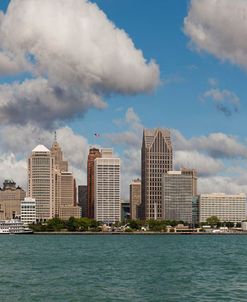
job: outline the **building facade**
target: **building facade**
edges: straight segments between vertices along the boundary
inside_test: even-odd
[[[51,154],[50,150],[43,145],[39,145],[31,151],[32,153],[28,160],[28,196],[34,198],[36,201],[36,217],[38,221],[45,221],[55,216],[55,184],[54,180],[55,172],[55,159]]]
[[[163,174],[173,169],[173,153],[171,141],[170,132],[168,129],[161,129],[145,129],[143,133],[142,149],[141,156],[142,192],[142,197],[141,214],[143,219],[163,219],[162,196],[162,180]]]
[[[139,179],[134,179],[130,184],[130,218],[134,220],[140,217],[140,213],[141,197],[141,180]]]
[[[36,203],[35,199],[34,199],[30,197],[26,197],[22,202],[21,200],[21,221],[25,224],[31,224],[36,223]]]
[[[18,217],[21,215],[21,201],[25,198],[26,194],[26,193],[23,189],[18,186],[19,187],[16,187],[16,183],[12,180],[5,180],[3,184],[3,188],[0,189],[0,220],[8,220],[13,218]]]
[[[86,216],[92,219],[94,219],[95,216],[94,211],[95,206],[94,205],[95,184],[95,160],[96,158],[100,158],[101,156],[100,150],[96,148],[91,148],[89,151],[87,163],[87,199],[88,197],[87,203],[87,207],[86,212],[87,212]]]
[[[120,159],[113,156],[113,152],[112,149],[102,149],[100,158],[96,158],[94,164],[94,174],[95,188],[94,203],[95,219],[102,222],[107,223],[113,223],[117,222],[121,220],[120,195]]]
[[[201,194],[199,200],[199,218],[200,222],[206,222],[207,218],[213,216],[217,216],[220,220],[222,222],[226,221],[238,223],[246,219],[246,194],[242,193],[234,195],[230,195],[223,193],[213,193],[211,194]]]
[[[173,220],[186,222],[191,224],[193,223],[192,214],[192,207],[193,197],[197,193],[195,189],[197,186],[196,181],[197,179],[195,170],[191,170],[191,173],[187,168],[186,171],[169,171],[163,175],[163,190],[162,194],[163,198],[163,215],[165,220]]]
[[[82,210],[82,217],[87,217],[87,200],[88,200],[87,196],[88,192],[87,185],[79,185],[78,188],[78,203]]]

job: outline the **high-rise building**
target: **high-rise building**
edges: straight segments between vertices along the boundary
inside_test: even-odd
[[[93,219],[95,218],[94,211],[94,200],[95,182],[94,175],[95,175],[94,171],[95,167],[95,162],[94,162],[96,158],[100,158],[101,156],[99,149],[95,148],[91,148],[89,151],[87,165],[87,189],[88,191],[87,196],[88,200],[87,203],[87,214],[86,216]]]
[[[94,176],[95,196],[94,200],[95,214],[95,218],[97,221],[101,221],[105,223],[113,223],[117,222],[121,220],[120,197],[120,159],[113,156],[113,152],[112,149],[102,149],[101,153],[101,157],[96,158],[94,162]]]
[[[141,180],[139,179],[134,179],[130,184],[130,217],[131,219],[135,219],[139,218],[139,210],[141,203]]]
[[[81,208],[77,205],[75,205],[75,181],[73,176],[71,172],[69,172],[61,171],[61,190],[60,194],[61,196],[59,210],[59,217],[62,219],[68,219],[72,216],[77,218],[81,217]]]
[[[145,129],[143,133],[142,150],[142,158],[141,162],[142,168],[142,197],[141,214],[142,218],[149,219],[162,219],[162,215],[163,211],[162,206],[162,180],[163,174],[173,169],[173,153],[170,134],[170,131],[166,129],[161,129]]]
[[[5,180],[3,184],[3,188],[1,189],[0,187],[0,220],[6,220],[11,219],[17,217],[21,215],[21,201],[25,198],[26,194],[24,190],[18,186],[19,187],[16,187],[16,183],[12,180]]]
[[[199,200],[199,219],[200,223],[202,222],[206,222],[207,218],[213,216],[217,216],[221,222],[228,221],[237,223],[247,219],[246,212],[246,194],[243,193],[231,195],[232,194],[218,193],[212,193],[210,194],[201,194]]]
[[[32,151],[32,153],[28,160],[28,196],[36,199],[36,217],[38,221],[44,221],[51,218],[55,216],[55,184],[54,180],[55,170],[55,159],[51,155],[50,150],[43,145],[37,145]]]
[[[82,210],[82,217],[87,217],[87,202],[88,198],[87,197],[88,190],[86,185],[79,185],[78,188],[78,203]]]
[[[21,200],[21,221],[25,224],[29,224],[36,223],[36,203],[35,199],[34,199],[30,197],[26,197],[22,202]]]
[[[51,156],[54,157],[55,161],[55,169],[59,170],[60,171],[68,171],[68,161],[64,161],[63,158],[63,153],[59,144],[57,141],[56,133],[55,131],[55,136],[54,141],[50,150],[51,152]]]
[[[196,171],[194,170],[183,169],[182,171],[169,171],[163,175],[163,189],[162,193],[163,201],[163,216],[165,220],[170,220],[183,221],[189,223],[193,223],[192,213],[192,209],[193,197],[197,194],[196,190],[197,184],[197,180]],[[194,203],[193,205],[193,211],[194,209]]]
[[[76,194],[75,189],[75,180],[71,172],[68,172],[68,162],[63,160],[63,154],[55,135],[55,140],[52,146],[51,151],[43,145],[39,145],[32,151],[32,155],[29,157],[28,164],[28,191],[29,197],[35,198],[36,202],[36,217],[38,221],[44,221],[53,217],[59,217],[63,219],[67,219],[72,216],[76,217],[80,217],[81,208],[77,206],[75,199]]]

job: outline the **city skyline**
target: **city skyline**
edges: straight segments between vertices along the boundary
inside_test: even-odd
[[[10,9],[6,12],[9,1],[3,0],[0,4],[0,36],[1,40],[0,65],[0,115],[1,119],[0,144],[0,162],[1,182],[6,178],[12,178],[26,189],[26,159],[29,152],[38,144],[52,145],[53,133],[57,129],[58,139],[67,160],[71,162],[72,173],[76,176],[78,185],[86,184],[86,166],[88,152],[90,145],[101,148],[112,146],[122,161],[123,198],[128,197],[128,186],[130,181],[141,176],[141,160],[140,151],[143,128],[170,128],[174,149],[174,167],[177,171],[183,166],[198,170],[198,191],[203,193],[220,191],[230,193],[247,192],[247,155],[246,136],[243,125],[245,121],[246,111],[245,96],[246,66],[245,59],[238,55],[237,48],[245,55],[245,46],[229,31],[224,31],[230,19],[234,28],[243,30],[246,20],[238,17],[237,10],[246,7],[246,2],[240,0],[232,7],[229,1],[223,0],[218,1],[219,11],[216,16],[215,1],[208,0],[194,1],[158,1],[153,6],[150,2],[123,0],[125,1],[74,1],[69,14],[65,14],[68,21],[75,19],[86,24],[95,24],[91,29],[90,36],[71,24],[68,28],[68,33],[77,35],[77,45],[68,37],[64,37],[64,22],[56,33],[58,44],[50,44],[45,37],[54,42],[53,31],[47,30],[60,15],[69,10],[65,1],[59,1],[61,7],[58,11],[57,1],[42,1],[44,15],[50,9],[54,14],[52,19],[46,18],[47,27],[40,20],[39,9],[33,11],[37,16],[37,20],[28,17],[33,2],[12,0]],[[6,32],[13,32],[12,27],[19,28],[21,37],[26,27],[34,29],[26,39],[26,46],[22,45],[17,35],[12,35],[12,43],[6,36]],[[76,82],[71,82],[77,75],[83,86],[89,84],[88,101],[78,102],[76,95],[81,93]],[[106,46],[101,54],[90,37],[95,38],[101,47],[105,42],[118,57],[118,66],[114,66],[109,59],[109,50]],[[130,73],[125,64],[121,50],[124,46],[134,72]],[[47,52],[37,43],[37,33],[42,33]],[[16,24],[20,10],[25,11],[26,15],[25,22]],[[48,95],[49,104],[41,102],[47,97],[46,92],[47,85],[54,90],[54,95]],[[90,62],[97,62],[91,66],[79,58],[81,53]],[[90,49],[82,47],[84,39],[89,39]],[[106,31],[105,40],[100,39],[103,25]],[[78,74],[70,70],[71,64],[76,64]],[[58,67],[63,53],[63,73]],[[102,74],[97,66],[103,66],[106,73]],[[66,48],[62,42],[66,38],[69,42]],[[204,10],[207,2],[207,14],[201,15]],[[68,94],[74,101],[68,104]],[[55,59],[51,50],[58,51]],[[76,93],[66,89],[73,86]],[[120,47],[116,42],[116,36],[120,39]],[[79,15],[79,6],[85,14]],[[88,12],[90,6],[93,11],[92,16]],[[89,71],[86,75],[80,67]],[[215,39],[216,34],[223,39]],[[28,96],[23,91],[30,91]],[[63,105],[58,109],[57,104]],[[26,56],[22,57],[24,51]]]

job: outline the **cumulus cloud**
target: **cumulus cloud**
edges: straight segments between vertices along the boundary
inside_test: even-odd
[[[235,113],[239,111],[240,101],[237,95],[231,91],[227,90],[221,90],[217,88],[213,88],[203,93],[203,99],[208,99],[212,100],[216,108],[226,116],[228,117]]]
[[[84,0],[25,0],[12,0],[5,15],[1,14],[0,23],[0,67],[3,66],[2,72],[11,73],[19,71],[26,72],[28,76],[25,81],[6,85],[0,85],[0,122],[10,124],[33,122],[45,128],[54,126],[53,121],[63,121],[85,113],[90,107],[104,108],[106,104],[103,97],[113,93],[132,94],[149,91],[155,88],[159,82],[159,67],[152,59],[150,63],[146,61],[141,50],[136,49],[133,42],[124,30],[118,29],[96,5]]]
[[[246,39],[247,29],[247,4],[246,0],[191,0],[188,16],[184,19],[184,32],[188,35],[191,40],[191,45],[197,49],[209,52],[222,60],[227,60],[246,69],[247,67],[247,43]]]
[[[223,170],[224,166],[222,162],[204,154],[200,153],[197,151],[175,151],[174,154],[174,164],[176,169],[180,169],[183,167],[192,169],[196,169],[196,172],[197,170],[199,176],[204,176],[214,175],[218,173]]]
[[[247,146],[239,141],[237,137],[232,136],[221,133],[212,133],[207,136],[203,136],[193,137],[189,139],[185,138],[178,130],[173,129],[172,134],[174,149],[177,150],[196,150],[207,154],[214,158],[230,159],[234,158],[238,158],[247,159]]]

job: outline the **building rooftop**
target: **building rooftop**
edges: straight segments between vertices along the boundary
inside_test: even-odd
[[[50,150],[46,147],[43,145],[38,145],[31,151],[34,152],[50,152]]]

